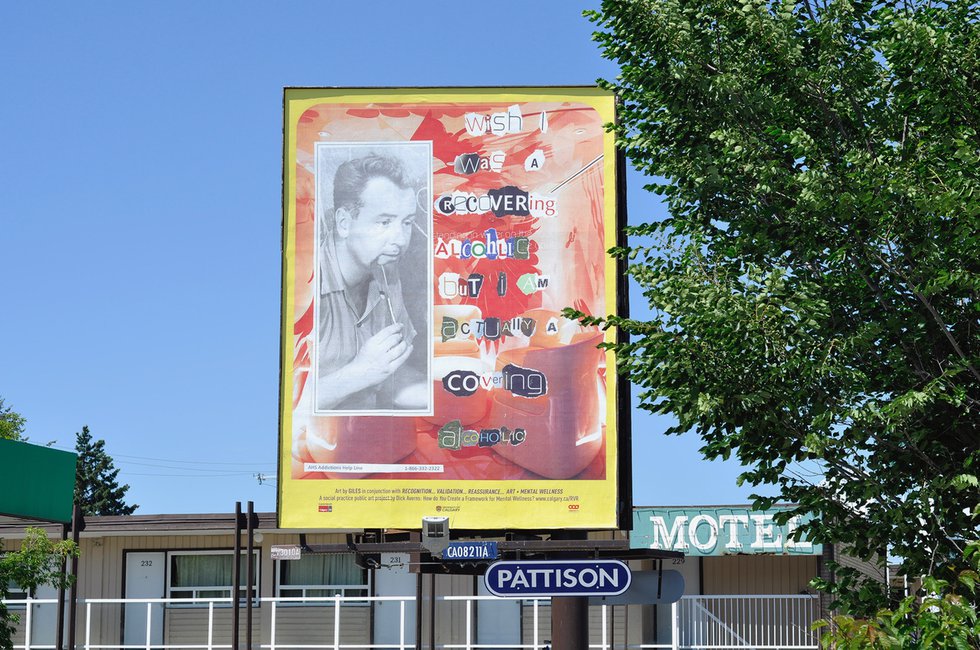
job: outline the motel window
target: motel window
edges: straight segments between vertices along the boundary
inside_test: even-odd
[[[224,598],[232,598],[234,557],[233,551],[199,551],[195,552],[169,552],[168,597],[174,599],[198,599],[203,602],[193,604],[206,605],[205,599]],[[239,598],[243,600],[248,597],[247,576],[248,566],[243,553],[240,569],[240,585]],[[256,586],[259,582],[258,551],[254,551],[251,560],[254,570],[254,582],[250,591],[253,599],[257,598]]]
[[[5,599],[8,603],[8,608],[15,609],[20,609],[25,607],[24,603],[11,601],[22,601],[27,599],[29,595],[27,591],[18,585],[12,578],[7,584],[7,595]]]
[[[6,587],[7,597],[4,599],[10,603],[7,608],[20,609],[25,607],[24,602],[9,602],[11,601],[23,601],[30,597],[37,597],[29,592],[18,584],[15,580],[11,578],[7,582]],[[5,555],[5,553],[0,553],[0,555]]]
[[[322,598],[338,595],[346,597],[367,597],[370,589],[366,570],[357,566],[352,553],[342,554],[305,554],[298,560],[277,560],[277,592],[280,597]]]

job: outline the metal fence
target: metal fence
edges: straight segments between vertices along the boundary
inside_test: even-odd
[[[14,644],[15,650],[19,648],[30,650],[54,650],[56,647],[53,642],[48,643],[48,635],[42,634],[43,640],[38,641],[35,631],[38,627],[36,623],[35,618],[40,608],[56,608],[58,601],[54,599],[28,599],[23,600],[11,599],[0,601],[7,606],[10,613],[19,618],[19,625],[15,626],[16,635],[23,638],[21,645]]]
[[[787,596],[774,595],[769,596],[693,596],[681,598],[675,615],[677,642],[675,647],[684,648],[738,649],[742,648],[790,650],[818,648],[816,634],[810,627],[819,617],[819,599],[809,595]]]
[[[599,650],[635,649],[692,650],[809,650],[819,648],[816,634],[810,627],[819,616],[819,597],[810,595],[686,596],[670,606],[670,632],[666,643],[612,643],[612,606],[594,606],[592,648]],[[408,650],[415,647],[415,596],[358,597],[338,596],[314,598],[259,598],[264,615],[257,616],[256,627],[263,630],[254,646],[263,650],[352,650],[356,648],[384,650]],[[85,650],[230,650],[232,599],[155,599],[85,599],[78,602],[82,633],[75,647]],[[503,601],[495,596],[440,596],[435,601],[453,609],[445,614],[454,621],[451,637],[436,644],[442,650],[501,650],[508,649],[551,650],[543,629],[550,615],[549,599],[526,599],[521,602],[523,627],[518,643],[478,643],[476,609],[482,601]],[[51,629],[38,634],[36,610],[57,605],[54,599],[3,600],[20,615],[14,650],[54,650]],[[399,622],[393,639],[372,640],[370,611],[384,607],[386,616]],[[122,625],[127,616],[129,629],[125,638],[122,633]]]

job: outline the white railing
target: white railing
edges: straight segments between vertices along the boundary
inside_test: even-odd
[[[407,638],[407,604],[415,602],[414,596],[360,597],[347,597],[339,594],[331,597],[299,597],[261,598],[261,602],[270,604],[271,611],[270,634],[270,644],[259,644],[260,648],[272,650],[289,650],[295,648],[329,650],[341,650],[347,648],[391,649],[406,650],[415,647],[415,640]],[[345,605],[382,603],[384,602],[399,603],[399,642],[391,644],[341,644],[341,615]],[[328,606],[333,607],[333,632],[332,643],[318,645],[305,642],[298,644],[287,644],[277,643],[277,609],[279,604],[299,604]]]
[[[43,644],[33,643],[34,622],[35,608],[44,605],[57,605],[57,599],[39,599],[28,598],[24,599],[6,599],[1,601],[12,613],[20,617],[19,629],[23,630],[24,644],[19,646],[15,645],[14,648],[23,648],[31,650],[53,650],[57,647],[53,644]],[[17,610],[23,608],[22,612]]]
[[[499,643],[485,644],[477,644],[473,639],[474,626],[473,607],[474,603],[481,601],[501,601],[502,599],[495,596],[444,596],[437,599],[446,602],[465,602],[465,643],[450,643],[442,644],[443,648],[450,650],[454,649],[477,650],[484,648],[502,649],[507,648],[526,648],[530,650],[542,650],[550,646],[542,644],[540,637],[539,614],[539,607],[541,603],[550,603],[550,599],[524,599],[523,602],[530,603],[532,610],[532,635],[531,644],[503,644]]]
[[[818,647],[817,635],[811,628],[813,622],[819,618],[819,601],[817,596],[803,595],[734,596],[685,596],[678,604],[678,612],[673,618],[677,623],[675,648],[731,649],[743,648],[785,650],[803,650]]]
[[[232,647],[230,643],[221,645],[214,642],[215,604],[229,609],[234,600],[230,597],[222,598],[185,598],[89,599],[80,600],[80,604],[84,604],[84,632],[83,649],[88,650],[103,650],[116,649],[127,650],[143,649],[147,650],[171,647],[178,647],[188,650],[201,649],[214,650]],[[183,609],[194,608],[202,609],[206,607],[208,612],[206,640],[202,644],[171,646],[167,646],[157,642],[153,637],[154,627],[154,605],[165,607],[175,607]],[[143,636],[144,642],[140,644],[96,643],[92,640],[103,640],[100,635],[94,636],[92,627],[95,620],[94,606],[115,605],[132,606],[145,605],[145,632]],[[118,630],[115,630],[115,635],[108,638],[119,638]],[[22,650],[34,650],[29,647]]]
[[[265,650],[348,650],[359,648],[378,650],[410,650],[414,645],[414,596],[361,597],[337,595],[328,597],[260,598],[260,607],[254,610],[253,646]],[[670,606],[670,633],[665,641],[654,644],[630,644],[628,648],[648,650],[811,650],[819,647],[816,633],[809,628],[819,616],[819,597],[808,595],[782,596],[686,596]],[[86,599],[78,601],[83,634],[77,647],[87,650],[225,650],[231,648],[231,598],[193,599],[152,598],[148,599]],[[548,599],[522,599],[523,607],[530,607],[531,623],[529,634],[521,633],[521,643],[479,643],[474,639],[476,628],[475,603],[482,601],[505,601],[494,596],[441,596],[436,601],[464,607],[465,620],[463,638],[439,642],[438,647],[444,650],[520,649],[549,650],[551,641],[542,638],[540,608],[549,605]],[[370,632],[362,629],[363,642],[343,643],[341,631],[345,612],[350,616],[382,603],[398,604],[398,641],[369,644]],[[15,650],[54,650],[53,644],[36,644],[32,638],[32,616],[34,607],[58,603],[52,599],[3,600],[9,606],[23,608]],[[195,616],[201,638],[166,644],[159,616],[163,610],[174,616]],[[145,605],[145,628],[136,631],[139,643],[120,643],[120,616],[105,617],[100,609],[109,606],[132,611]],[[304,631],[296,619],[283,623],[281,606],[295,614],[297,604],[328,608],[326,616],[317,619],[319,632],[302,633],[302,642],[295,642],[296,634]],[[592,636],[602,640],[588,647],[598,650],[624,649],[624,642],[610,644],[611,606],[599,606],[601,634]],[[292,633],[293,642],[282,642],[286,632]],[[240,611],[240,626],[245,620],[245,611]],[[300,617],[308,626],[310,617]]]

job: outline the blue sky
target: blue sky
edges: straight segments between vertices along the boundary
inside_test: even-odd
[[[258,510],[274,510],[278,415],[280,278],[282,90],[283,86],[580,85],[615,75],[615,66],[601,58],[581,9],[591,6],[562,0],[404,3],[403,2],[173,2],[3,3],[0,7],[0,288],[0,397],[27,418],[30,441],[69,449],[83,424],[105,442],[140,513],[231,511],[235,502],[253,500]],[[697,437],[664,437],[665,420],[634,414],[634,500],[637,505],[742,503],[753,490],[735,487],[738,464],[700,461]],[[643,178],[630,172],[628,209],[631,222],[662,213],[656,198],[642,191]],[[633,315],[643,314],[643,305],[633,299]]]

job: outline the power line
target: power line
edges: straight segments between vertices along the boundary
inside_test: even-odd
[[[247,476],[253,474],[252,472],[237,472],[222,474],[174,474],[152,473],[144,473],[128,472],[122,471],[119,476],[150,476],[161,477],[184,478],[230,478],[238,476]]]
[[[256,466],[270,466],[275,463],[243,461],[239,462],[225,461],[211,461],[170,459],[113,453],[109,454],[113,459],[120,458],[144,460],[169,463],[221,465]],[[57,445],[53,445],[53,448],[71,452],[75,452],[75,448]],[[138,463],[132,462],[132,464],[140,464]]]
[[[254,470],[211,470],[199,468],[158,468],[161,469],[174,469],[178,471],[176,474],[170,473],[164,475],[185,475],[189,476],[198,475],[226,476],[241,475],[255,475]],[[123,474],[140,475],[140,471],[132,471],[125,469],[121,469],[119,473]],[[191,472],[193,473],[183,474],[178,472]]]
[[[165,459],[160,458],[139,456],[120,454],[113,454],[113,457],[128,458],[161,462],[173,463],[196,464],[201,464],[206,461],[196,460],[187,460]],[[207,461],[208,464],[217,465],[246,465],[250,466],[263,465],[273,465],[275,463],[247,461],[236,462],[224,461]]]
[[[210,461],[197,461],[197,463],[203,467],[180,466],[176,466],[153,463],[145,463],[134,461],[124,461],[126,465],[135,465],[147,467],[154,467],[162,469],[188,470],[191,471],[207,471],[212,469]],[[276,463],[263,463],[261,464],[248,464],[251,469],[247,469],[235,470],[230,468],[226,469],[222,468],[222,471],[242,471],[253,473],[256,468],[272,468],[276,467]]]

